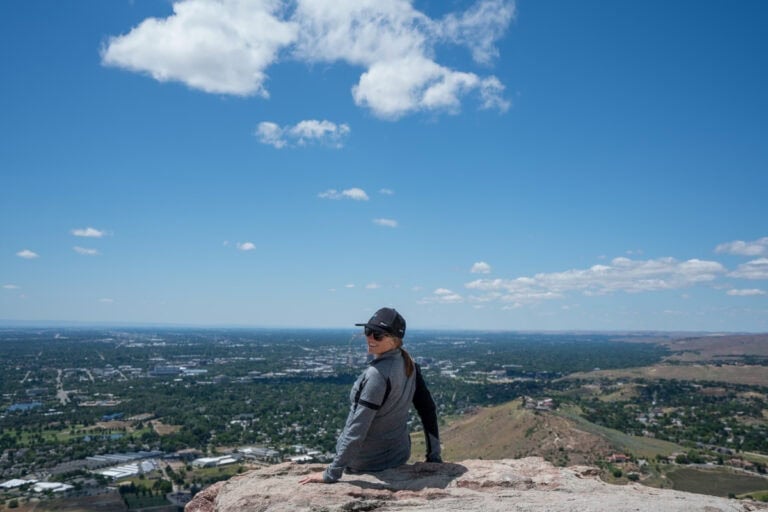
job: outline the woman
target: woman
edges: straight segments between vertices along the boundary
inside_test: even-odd
[[[416,408],[424,428],[426,440],[426,461],[442,463],[435,404],[423,378],[419,367],[402,347],[406,324],[404,318],[393,308],[380,308],[367,323],[354,325],[363,326],[369,353],[374,355],[373,361],[354,383],[350,396],[351,405],[344,429],[337,442],[335,458],[324,472],[312,474],[300,480],[300,484],[313,483],[334,483],[340,479],[345,469],[349,472],[379,471],[405,464],[410,456],[410,436],[407,424],[411,403]]]

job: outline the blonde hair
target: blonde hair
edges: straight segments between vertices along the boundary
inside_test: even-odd
[[[391,336],[394,341],[395,348],[399,348],[403,356],[406,376],[409,377],[414,373],[415,364],[412,358],[408,352],[403,347],[403,342],[402,338]]]

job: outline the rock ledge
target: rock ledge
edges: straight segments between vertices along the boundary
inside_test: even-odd
[[[216,484],[200,492],[185,508],[185,512],[349,512],[409,510],[431,512],[471,511],[506,512],[732,512],[768,510],[767,504],[647,487],[637,484],[621,486],[608,484],[598,479],[596,468],[582,466],[557,468],[539,457],[490,461],[474,460],[444,464],[416,463],[373,474],[345,474],[341,481],[333,485],[317,484],[298,485],[302,475],[321,470],[325,466],[285,463],[250,472]]]

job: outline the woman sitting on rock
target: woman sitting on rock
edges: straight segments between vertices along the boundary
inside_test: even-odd
[[[411,403],[415,407],[424,428],[426,440],[426,462],[442,462],[435,404],[423,378],[419,367],[402,347],[406,324],[404,318],[393,308],[381,308],[366,323],[354,325],[363,326],[369,353],[374,355],[374,359],[355,382],[350,394],[351,405],[344,429],[337,442],[335,458],[325,471],[306,476],[299,483],[333,483],[339,480],[344,472],[375,472],[395,467],[406,463],[410,457],[410,436],[407,423]]]

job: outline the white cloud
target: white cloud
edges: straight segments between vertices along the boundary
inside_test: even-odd
[[[256,249],[256,245],[251,242],[246,242],[242,243],[237,243],[237,249],[241,251],[251,251]]]
[[[464,300],[460,294],[456,293],[449,289],[445,288],[439,288],[434,290],[431,296],[424,298],[419,302],[424,303],[441,303],[445,304],[460,303]]]
[[[258,125],[255,134],[260,142],[273,146],[277,148],[306,146],[314,144],[337,148],[343,147],[344,140],[350,135],[352,129],[346,124],[338,124],[325,120],[321,121],[315,120],[304,120],[295,125],[281,127],[275,123],[269,122],[263,122]]]
[[[19,289],[19,286],[14,284],[4,284],[2,287],[4,288],[2,289],[13,290]]]
[[[352,289],[350,288],[355,288],[355,284],[351,283],[349,283],[345,285],[345,288]]]
[[[394,191],[390,189],[386,188],[381,188],[379,191],[380,194],[385,195],[394,195]]]
[[[482,261],[474,263],[470,271],[472,273],[477,273],[486,274],[491,273],[491,266],[485,262]]]
[[[379,289],[380,287],[380,285],[374,282],[375,283],[370,283],[365,286],[366,289]]]
[[[768,255],[768,237],[764,237],[757,240],[747,242],[739,240],[720,244],[716,247],[715,251],[718,253],[724,253],[747,256],[755,256]]]
[[[751,279],[768,279],[768,258],[759,258],[737,266],[736,270],[730,273],[729,276],[738,278]]]
[[[351,91],[356,104],[371,109],[378,117],[394,119],[413,112],[425,110],[458,111],[461,97],[477,90],[484,107],[493,107],[505,110],[509,104],[500,97],[504,86],[493,76],[483,78],[473,73],[453,70],[434,62],[435,46],[440,43],[450,43],[470,46],[475,56],[492,55],[495,51],[495,43],[507,28],[513,13],[512,3],[481,0],[473,10],[435,21],[413,7],[410,2],[394,0],[389,1],[373,0],[357,1],[299,0],[295,18],[302,28],[295,54],[309,61],[331,62],[342,61],[367,68]],[[491,58],[480,59],[487,63]]]
[[[398,226],[398,222],[396,220],[383,218],[376,218],[378,219],[373,219],[373,223],[374,223],[380,226],[386,227],[395,228]]]
[[[717,262],[694,259],[680,262],[672,258],[664,258],[641,261],[622,257],[613,259],[610,265],[596,265],[586,269],[577,269],[561,272],[537,274],[531,277],[520,277],[512,279],[480,279],[467,283],[466,287],[481,294],[472,300],[497,300],[504,303],[521,304],[565,297],[568,292],[580,292],[586,295],[604,295],[616,292],[636,293],[684,288],[693,285],[712,281],[725,272],[725,268]]]
[[[340,192],[334,189],[330,189],[317,195],[319,198],[336,200],[345,199],[350,199],[358,201],[367,201],[369,198],[365,191],[359,188],[350,188]]]
[[[515,8],[513,3],[497,0],[487,0],[475,4],[466,11],[447,15],[438,26],[444,38],[454,42],[468,46],[475,61],[487,64],[500,55],[494,43],[501,38],[515,13]]]
[[[28,249],[24,249],[16,253],[17,256],[24,259],[34,259],[39,257],[40,256],[36,253]]]
[[[103,303],[109,304],[114,303],[114,299],[110,298],[102,298],[98,300],[98,302]]]
[[[92,256],[100,254],[98,250],[90,248],[84,248],[79,246],[75,246],[74,245],[73,250],[79,254]]]
[[[265,70],[278,59],[278,52],[296,40],[299,27],[296,23],[281,18],[286,6],[275,0],[262,0],[247,2],[240,0],[209,1],[205,0],[187,0],[174,3],[172,15],[164,19],[148,18],[126,34],[110,38],[101,53],[102,63],[148,74],[160,82],[179,81],[189,86],[206,92],[246,96],[252,95],[269,96],[264,84],[267,78]]]
[[[85,227],[87,228],[75,229],[71,230],[71,234],[78,237],[95,238],[101,238],[106,235],[106,231],[96,229],[91,227]]]
[[[209,93],[269,97],[266,85],[268,68],[281,60],[297,60],[309,63],[345,63],[365,70],[352,88],[355,104],[372,110],[377,116],[394,119],[409,113],[425,110],[458,110],[462,98],[471,93],[477,94],[483,107],[504,110],[510,105],[501,97],[504,87],[495,76],[482,77],[470,72],[451,69],[435,62],[436,45],[454,44],[468,47],[475,61],[488,66],[498,55],[496,44],[506,31],[514,15],[514,2],[502,0],[480,0],[466,11],[449,14],[440,20],[432,20],[406,0],[252,0],[181,0],[173,4],[173,14],[165,18],[148,18],[124,35],[110,38],[101,51],[102,64],[147,74],[161,82],[176,81]]]
[[[262,143],[271,145],[279,149],[284,147],[289,143],[284,139],[283,134],[284,130],[277,124],[270,122],[261,122],[258,126],[255,134]]]
[[[766,292],[760,289],[732,289],[727,291],[727,295],[734,296],[751,296],[766,295]]]

